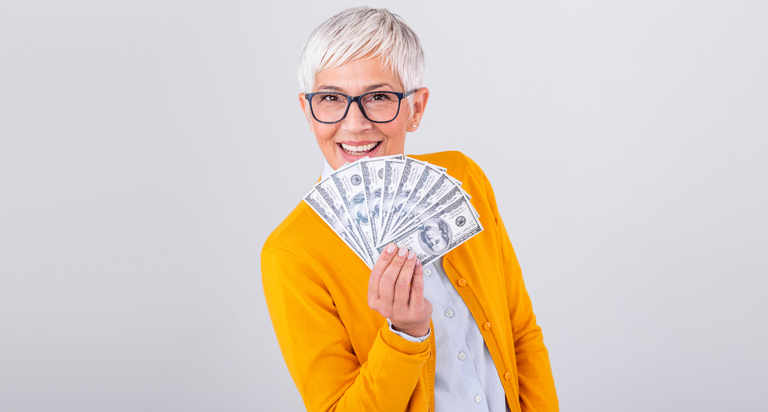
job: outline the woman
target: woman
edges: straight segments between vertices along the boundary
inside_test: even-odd
[[[470,195],[485,230],[433,263],[423,267],[410,251],[389,244],[371,270],[303,201],[268,238],[262,253],[262,277],[269,310],[285,361],[309,411],[529,411],[557,411],[558,407],[549,360],[513,250],[496,206],[492,188],[479,166],[459,152],[445,152],[412,157],[446,168]],[[403,154],[406,134],[418,130],[430,93],[421,83],[425,59],[417,36],[400,18],[383,9],[362,7],[345,10],[317,27],[305,45],[299,65],[300,106],[326,160],[324,177],[344,164],[365,157]],[[387,114],[366,110],[360,99],[371,98],[372,94],[398,98],[400,110]],[[439,226],[424,241],[438,249],[443,241]],[[324,103],[341,104],[343,110],[325,111],[318,109]]]

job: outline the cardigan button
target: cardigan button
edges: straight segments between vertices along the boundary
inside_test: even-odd
[[[504,376],[505,381],[506,380],[510,380],[511,378],[511,374],[510,372],[506,372]]]
[[[466,286],[467,282],[466,279],[462,278],[461,277],[458,281],[458,285],[464,287],[462,286]]]
[[[483,326],[485,330],[490,330],[491,328],[491,324],[490,322],[486,322]]]

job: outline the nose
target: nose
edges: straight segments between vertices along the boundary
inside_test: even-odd
[[[342,127],[346,130],[352,132],[358,132],[367,130],[371,128],[372,124],[363,114],[357,101],[351,104],[346,116],[342,122]]]

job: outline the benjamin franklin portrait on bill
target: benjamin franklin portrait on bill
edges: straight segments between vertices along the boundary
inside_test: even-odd
[[[361,191],[354,196],[351,201],[349,208],[349,213],[359,226],[368,226],[369,222],[368,219],[368,215],[364,193]]]
[[[429,253],[432,255],[438,255],[446,250],[452,241],[452,232],[448,223],[440,218],[434,218],[426,221],[419,230],[419,243],[425,252]]]

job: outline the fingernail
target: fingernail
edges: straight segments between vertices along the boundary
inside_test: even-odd
[[[408,254],[407,259],[412,259],[415,255],[416,254],[412,251]]]
[[[417,259],[416,264],[416,266],[421,266],[421,264],[420,260]]]
[[[387,249],[388,254],[389,253],[391,253],[395,250],[395,246],[394,244],[390,244]]]
[[[406,255],[407,251],[408,251],[407,248],[403,247],[401,248],[400,248],[399,252],[399,256],[403,256]]]

